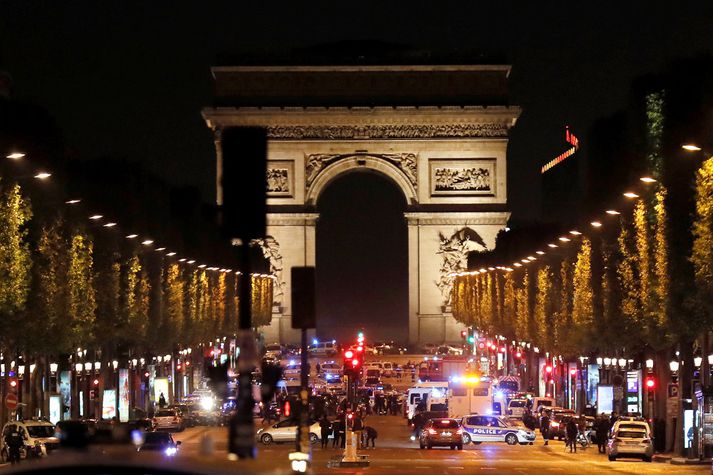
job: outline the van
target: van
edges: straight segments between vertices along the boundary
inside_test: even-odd
[[[337,354],[337,349],[335,343],[331,341],[327,342],[319,342],[308,346],[308,353],[313,356],[333,356]]]
[[[447,384],[444,386],[442,382],[440,387],[431,386],[425,387],[415,387],[408,390],[405,402],[406,410],[406,417],[409,424],[410,424],[416,412],[416,408],[423,402],[426,410],[428,407],[428,402],[431,398],[437,400],[444,398],[447,394],[448,389]]]
[[[507,408],[507,415],[519,418],[522,418],[524,414],[527,407],[527,403],[528,403],[527,399],[513,399],[509,401]]]
[[[550,409],[555,406],[555,402],[553,398],[549,397],[533,397],[533,403],[532,410],[533,414],[538,415],[542,409]]]

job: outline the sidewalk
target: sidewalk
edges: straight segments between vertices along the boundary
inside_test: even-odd
[[[656,454],[652,457],[652,461],[656,463],[669,463],[672,465],[697,465],[702,466],[709,465],[709,466],[713,463],[713,459],[709,458],[699,459],[689,459],[684,457],[680,457],[676,456],[672,453],[664,453],[660,454]]]

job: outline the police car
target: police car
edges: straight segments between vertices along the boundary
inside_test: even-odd
[[[461,424],[464,430],[463,439],[464,444],[470,443],[479,444],[483,442],[505,442],[510,445],[515,445],[519,443],[520,445],[533,444],[536,436],[534,432],[524,426],[517,425],[503,417],[496,416],[472,414],[461,418]]]

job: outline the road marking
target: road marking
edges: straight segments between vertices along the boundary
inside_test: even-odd
[[[454,467],[449,467],[449,469],[456,470],[465,470],[465,467],[456,466]]]

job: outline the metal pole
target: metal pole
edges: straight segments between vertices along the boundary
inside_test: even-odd
[[[307,328],[301,329],[301,379],[300,402],[300,418],[299,435],[296,449],[303,454],[308,454],[307,460],[311,461],[311,450],[309,428],[309,369],[307,345]]]
[[[257,364],[257,350],[251,326],[252,322],[251,309],[251,277],[249,257],[249,243],[244,241],[235,247],[242,274],[239,280],[238,290],[239,294],[239,330],[236,344],[240,349],[240,355],[238,361],[238,368],[239,372],[237,408],[230,420],[229,435],[229,453],[232,458],[236,457],[242,459],[256,457],[256,450],[254,434],[254,424],[252,412],[255,402],[252,395],[251,373]]]

